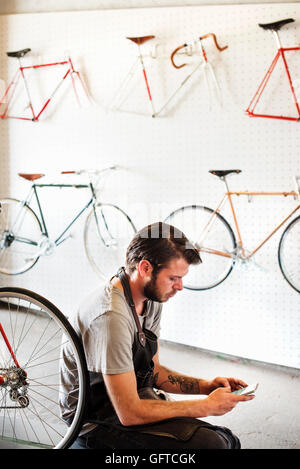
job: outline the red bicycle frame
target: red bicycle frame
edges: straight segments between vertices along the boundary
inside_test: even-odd
[[[14,53],[8,53],[8,55],[19,58],[19,66],[16,73],[7,88],[0,101],[0,106],[5,105],[4,111],[0,115],[1,119],[10,118],[31,121],[38,121],[40,117],[52,99],[67,77],[70,76],[74,92],[78,103],[80,104],[74,78],[74,74],[76,75],[87,97],[89,96],[85,85],[78,71],[74,70],[73,64],[70,57],[69,59],[64,61],[28,66],[22,66],[20,58],[31,49],[27,49]],[[33,106],[29,88],[24,71],[27,70],[49,67],[53,67],[56,66],[67,66],[67,69],[48,99],[43,104],[40,110],[36,112]],[[28,106],[31,112],[31,117],[12,115],[9,114],[9,108],[17,86],[20,79],[23,80],[28,101]]]
[[[1,323],[0,324],[0,332],[6,345],[11,356],[14,362],[18,369],[20,366],[16,358],[12,348],[5,333]],[[2,384],[3,380],[3,379],[0,375],[0,385]]]
[[[288,65],[285,56],[285,52],[292,51],[299,51],[300,47],[296,47],[284,48],[281,45],[278,33],[279,28],[283,25],[288,23],[294,21],[293,19],[288,19],[265,25],[258,25],[266,29],[271,30],[275,37],[278,48],[277,52],[269,68],[250,103],[246,111],[250,117],[258,117],[278,119],[294,121],[300,121],[300,110],[298,101],[295,92]],[[264,91],[273,71],[277,63],[280,58],[282,59],[284,65],[284,69],[286,73],[289,85],[296,111],[296,116],[288,116],[280,115],[264,114],[254,113],[255,109]]]

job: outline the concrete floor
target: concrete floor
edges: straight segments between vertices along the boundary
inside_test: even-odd
[[[300,370],[288,368],[224,356],[222,358],[218,354],[163,341],[160,345],[160,362],[175,371],[194,376],[209,379],[219,376],[231,376],[242,379],[249,384],[258,382],[259,386],[255,398],[251,401],[239,403],[232,411],[222,416],[205,418],[208,422],[230,428],[240,439],[243,449],[300,449]],[[173,398],[178,399],[178,395],[172,395]]]

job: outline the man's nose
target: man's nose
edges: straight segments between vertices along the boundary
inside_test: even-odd
[[[177,291],[178,290],[182,290],[183,288],[183,284],[182,279],[178,279],[176,282],[176,284],[174,285]]]

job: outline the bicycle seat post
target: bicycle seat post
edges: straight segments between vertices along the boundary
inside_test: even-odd
[[[227,180],[225,175],[221,177],[221,180],[224,182],[226,189],[227,192],[230,192]]]
[[[279,37],[278,31],[274,30],[271,30],[271,31],[273,35],[278,49],[282,49],[282,45]]]
[[[30,49],[24,49],[24,50],[13,53],[7,53],[7,55],[11,57],[15,57],[18,59],[19,67],[20,72],[23,79],[24,84],[26,93],[28,100],[28,107],[30,108],[32,115],[32,120],[35,121],[36,117],[34,111],[31,97],[26,77],[24,72],[24,68],[22,62],[22,58],[26,53],[30,51]]]
[[[282,47],[279,36],[279,32],[280,28],[286,25],[295,21],[293,18],[289,18],[287,19],[286,19],[270,23],[264,24],[259,23],[258,25],[265,30],[268,30],[272,32],[274,36],[278,49],[282,49]]]

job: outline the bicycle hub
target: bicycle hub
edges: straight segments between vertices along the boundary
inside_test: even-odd
[[[8,369],[1,369],[2,372],[0,376],[0,386],[7,388],[9,392],[9,396],[11,400],[18,403],[22,407],[27,407],[29,404],[29,399],[27,395],[28,384],[26,380],[27,376],[26,372],[22,368],[12,367]]]

